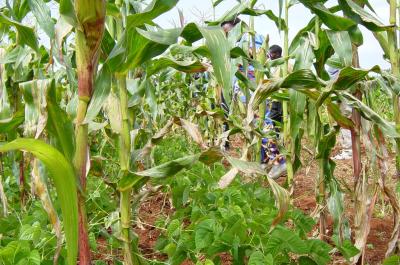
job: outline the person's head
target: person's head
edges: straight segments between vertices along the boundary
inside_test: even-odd
[[[281,58],[282,54],[282,48],[278,45],[272,45],[269,49],[268,55],[271,60],[275,60],[276,59]]]
[[[224,21],[221,23],[222,30],[223,29],[226,34],[234,28],[241,20],[237,17],[234,17],[236,18],[230,20]]]

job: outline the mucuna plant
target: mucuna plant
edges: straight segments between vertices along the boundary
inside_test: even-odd
[[[75,0],[75,9],[77,21],[77,25],[75,33],[76,47],[76,57],[78,84],[78,93],[79,99],[77,109],[75,134],[76,144],[76,149],[74,157],[74,164],[75,172],[81,186],[81,190],[78,195],[79,227],[79,260],[81,265],[87,265],[91,264],[91,260],[85,204],[87,167],[89,154],[88,145],[88,124],[84,122],[89,102],[95,89],[94,84],[94,80],[97,70],[99,55],[99,49],[103,36],[105,26],[106,0]]]

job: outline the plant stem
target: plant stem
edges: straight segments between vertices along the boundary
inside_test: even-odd
[[[390,24],[394,26],[390,29],[389,29],[387,33],[388,37],[389,49],[389,55],[391,66],[391,71],[393,75],[398,79],[400,76],[399,60],[397,38],[397,0],[390,0]],[[394,117],[396,125],[397,130],[400,131],[400,105],[399,96],[393,93],[393,99]],[[397,149],[396,158],[396,174],[399,179],[400,177],[400,140],[396,138],[396,145]]]
[[[325,190],[325,173],[323,168],[325,163],[329,163],[330,162],[325,159],[320,159],[319,162],[319,170],[320,174],[319,175],[318,186],[318,190],[317,201],[319,205],[321,205],[322,209],[320,214],[319,223],[319,227],[320,239],[322,240],[326,240],[326,213],[325,209],[326,203]]]
[[[91,264],[91,257],[88,233],[87,220],[85,205],[86,181],[86,176],[87,174],[86,169],[88,153],[88,128],[87,124],[83,124],[84,119],[86,114],[88,102],[80,99],[78,104],[75,133],[76,131],[76,148],[74,158],[74,165],[77,177],[81,186],[81,192],[78,192],[78,203],[79,225],[79,265],[87,265]]]
[[[94,77],[97,70],[99,51],[101,41],[103,36],[105,25],[106,4],[105,0],[74,0],[74,7],[77,19],[78,25],[75,32],[76,50],[76,58],[78,82],[78,92],[79,100],[77,110],[75,133],[76,143],[76,148],[73,162],[76,174],[81,186],[81,192],[78,192],[79,236],[79,265],[91,265],[91,260],[85,204],[87,166],[89,154],[88,143],[88,124],[84,122],[89,102],[92,96],[94,89]]]
[[[325,178],[325,174],[324,167],[325,163],[330,163],[325,159],[319,159],[319,176],[317,188],[317,193],[316,198],[318,203],[322,208],[319,219],[319,231],[321,240],[326,240],[326,213],[325,209],[326,203],[326,193]],[[315,33],[316,45],[318,49],[320,44],[319,36],[320,28],[320,24],[319,17],[316,17],[315,22]],[[316,127],[320,132],[314,134],[320,136],[324,133],[322,131],[319,110],[317,110],[316,116]],[[316,149],[321,138],[319,138],[314,140]]]
[[[397,0],[390,0],[390,17],[389,23],[394,26],[387,32],[388,37],[389,49],[389,55],[391,66],[392,75],[397,79],[400,79],[399,54],[399,50],[397,34],[398,34],[397,27],[397,16],[398,12],[400,13],[400,6],[398,6]],[[391,240],[388,247],[386,255],[392,254],[395,251],[396,247],[398,252],[400,249],[400,244],[399,221],[395,214],[394,222],[395,222]],[[394,117],[397,131],[400,132],[400,101],[399,96],[393,93],[393,99]],[[396,138],[396,175],[398,180],[400,180],[400,139]],[[395,208],[395,204],[392,204],[394,212],[398,212]],[[392,242],[396,242],[396,236],[397,238],[397,246],[391,243]]]
[[[263,46],[257,54],[257,61],[262,65],[264,65],[266,61],[266,52],[268,51],[269,47],[269,35],[267,35],[264,43]],[[266,111],[266,102],[264,102],[259,105],[259,117],[260,121],[259,124],[259,128],[261,131],[263,130]],[[262,82],[264,78],[264,72],[256,70],[255,72],[256,82],[257,86],[259,86]],[[256,162],[260,162],[261,160],[261,148],[262,143],[261,138],[257,145],[256,158]]]
[[[3,166],[3,157],[1,153],[0,154],[0,199],[2,203],[3,213],[3,217],[7,217],[8,215],[8,206],[6,194],[5,195],[4,188],[2,182],[2,177],[4,173]]]
[[[125,175],[129,172],[130,148],[130,134],[128,114],[128,103],[126,87],[126,75],[118,75],[117,79],[119,91],[120,106],[120,110],[122,122],[121,131],[119,138],[119,156],[121,172],[121,177]],[[131,214],[130,199],[131,189],[121,192],[120,201],[121,232],[122,239],[123,243],[124,259],[124,264],[129,265],[133,265],[132,251],[131,246],[130,228],[131,224],[130,218]]]
[[[290,139],[290,128],[288,108],[288,102],[284,100],[283,105],[283,113],[284,135],[284,139],[287,151],[286,157],[287,175],[287,183],[289,190],[291,190],[294,176],[292,160],[292,139]],[[284,32],[284,42],[283,55],[285,59],[283,70],[283,77],[286,77],[288,73],[288,62],[289,44],[288,46],[289,40],[289,1],[285,0],[285,20],[286,26]]]
[[[22,151],[19,163],[19,181],[20,199],[21,207],[23,208],[25,205],[26,196],[25,183],[24,162],[24,154]]]

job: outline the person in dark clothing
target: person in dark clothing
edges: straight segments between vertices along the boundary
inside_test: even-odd
[[[276,179],[280,177],[286,173],[286,161],[284,157],[280,154],[277,143],[275,139],[262,138],[262,148],[261,152],[262,162],[263,163],[273,162],[273,166],[268,174],[269,177]],[[273,100],[270,104],[270,110],[266,113],[265,118],[265,127],[264,131],[270,131],[272,128],[277,134],[279,136],[280,131],[277,125],[283,123],[283,109],[281,101],[275,101]],[[274,45],[270,47],[268,52],[268,56],[270,60],[275,60],[281,58],[282,54],[282,49],[279,45]],[[279,78],[281,74],[281,70],[278,66],[272,74],[273,78]]]
[[[236,18],[230,20],[224,21],[220,24],[220,25],[226,34],[227,36],[230,30],[231,31],[237,24],[241,22],[241,19],[237,17],[234,17]]]

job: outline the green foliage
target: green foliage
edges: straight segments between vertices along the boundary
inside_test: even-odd
[[[20,264],[52,264],[52,261],[56,245],[56,239],[51,231],[46,212],[42,208],[39,202],[34,202],[29,205],[29,211],[20,214],[12,215],[0,219],[0,233],[2,237],[0,241],[0,263],[5,265]],[[59,264],[65,264],[66,260],[66,252],[63,251],[59,260]],[[18,200],[18,197],[9,196],[9,198]],[[11,191],[13,187],[8,185],[7,188]]]
[[[7,144],[0,146],[0,152],[4,152],[16,150],[22,150],[30,152],[44,163],[49,171],[55,185],[63,214],[64,226],[68,248],[68,263],[73,264],[76,259],[78,244],[77,240],[78,236],[78,223],[77,194],[76,181],[74,171],[71,165],[59,151],[42,141],[25,138],[21,138]]]
[[[170,186],[174,206],[177,210],[169,223],[165,223],[166,233],[158,240],[157,249],[169,255],[169,261],[173,264],[178,264],[187,258],[196,262],[199,255],[203,254],[218,265],[218,254],[227,253],[233,258],[234,262],[243,262],[246,257],[254,264],[286,264],[282,260],[291,260],[289,253],[305,255],[318,264],[326,264],[330,261],[329,252],[332,248],[320,240],[307,239],[307,234],[314,226],[314,221],[296,209],[290,209],[281,223],[269,233],[277,213],[272,192],[256,182],[244,184],[237,181],[224,190],[217,189],[217,183],[225,171],[223,165],[217,164],[208,169],[205,165],[197,163],[189,170],[181,173],[167,182]],[[169,143],[170,139],[166,139],[155,149],[164,156],[173,155],[177,152],[183,152],[177,144],[172,145],[172,149],[167,149],[164,143]],[[284,224],[289,218],[296,225],[291,229],[287,228]],[[174,137],[174,143],[188,144],[181,139]]]
[[[267,100],[275,99],[287,102],[289,117],[279,126],[288,131],[280,142],[280,149],[292,159],[294,171],[301,168],[301,157],[305,130],[313,144],[312,159],[319,160],[321,185],[325,190],[315,194],[321,207],[328,210],[334,221],[333,244],[347,260],[359,252],[343,234],[346,226],[343,187],[334,177],[335,164],[330,158],[335,146],[339,127],[354,129],[355,123],[340,111],[340,104],[345,101],[364,118],[363,128],[357,132],[379,144],[384,140],[369,133],[370,125],[383,132],[384,138],[399,141],[397,98],[400,93],[398,78],[398,48],[394,37],[398,30],[396,25],[385,25],[357,1],[374,11],[367,1],[339,0],[337,6],[327,8],[328,1],[286,0],[275,1],[279,9],[278,17],[270,10],[261,9],[256,0],[241,1],[218,19],[201,26],[195,23],[182,24],[180,28],[164,29],[155,24],[155,19],[176,6],[178,0],[122,1],[25,0],[8,2],[0,8],[0,83],[0,151],[9,152],[1,157],[1,178],[9,208],[0,222],[0,264],[51,264],[57,247],[47,215],[34,196],[29,196],[31,162],[34,155],[44,163],[42,176],[61,221],[66,240],[61,251],[60,264],[74,264],[77,250],[77,193],[85,192],[80,194],[87,213],[90,247],[93,252],[105,249],[113,254],[112,263],[123,263],[114,250],[124,249],[124,264],[130,264],[129,258],[142,259],[132,227],[143,196],[155,186],[169,196],[175,210],[171,216],[159,220],[156,225],[165,228],[157,244],[157,250],[167,255],[169,264],[180,264],[188,259],[199,265],[221,264],[222,257],[229,257],[235,264],[329,264],[331,246],[310,236],[316,225],[315,220],[289,204],[289,192],[273,180],[260,178],[266,174],[254,158],[263,137],[276,137],[275,133],[267,134],[260,129],[260,107]],[[219,26],[221,22],[242,15],[268,17],[287,37],[290,29],[282,16],[295,4],[302,4],[315,15],[306,26],[296,34],[289,48],[285,40],[283,55],[287,57],[265,62],[266,54],[250,57],[248,41],[237,45],[244,33],[254,36],[254,25],[241,22],[227,36]],[[391,74],[376,67],[365,69],[353,68],[356,48],[364,42],[359,24],[372,31],[393,67]],[[237,134],[243,141],[236,153],[240,159],[218,149],[224,139]],[[241,104],[232,94],[233,74],[239,79],[240,90],[246,93],[248,104]],[[293,73],[274,78],[272,71],[289,61],[294,61]],[[255,67],[258,84],[237,69],[238,65]],[[236,178],[222,190],[219,181],[229,171]],[[43,47],[36,29],[42,30],[50,39],[51,47]],[[78,185],[77,174],[86,179],[85,168],[89,169],[86,187]],[[324,68],[329,65],[338,69],[337,77],[330,77]],[[57,21],[48,4],[56,4],[61,16]],[[74,156],[77,163],[89,159],[90,163],[79,165],[77,172],[71,167]],[[95,85],[83,96],[76,90],[91,84]],[[221,109],[222,94],[230,113]],[[399,261],[395,256],[386,260],[386,265]],[[221,125],[229,125],[229,130],[222,133]],[[104,264],[109,261],[95,260],[93,264]],[[353,95],[356,90],[362,95],[361,100]],[[28,17],[33,19],[33,25],[25,24]],[[212,0],[214,8],[223,0]],[[21,155],[20,149],[32,153]]]
[[[392,256],[384,260],[383,265],[392,265],[399,264],[400,262],[400,256]]]

